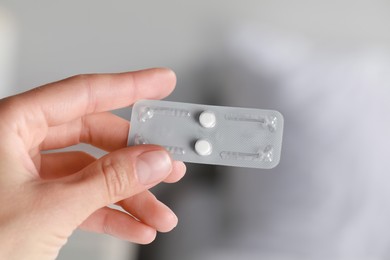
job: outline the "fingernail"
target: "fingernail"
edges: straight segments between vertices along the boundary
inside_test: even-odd
[[[167,152],[161,151],[153,151],[149,152],[145,152],[138,156],[136,163],[136,173],[138,177],[139,182],[144,185],[148,185],[164,179],[170,172],[172,168],[172,163],[170,158]]]

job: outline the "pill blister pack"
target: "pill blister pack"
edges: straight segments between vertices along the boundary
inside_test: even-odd
[[[175,102],[152,100],[141,100],[134,104],[132,111],[131,124],[128,141],[128,145],[154,144],[162,146],[169,151],[174,159],[187,162],[220,165],[269,169],[274,167],[279,163],[281,153],[283,129],[283,117],[278,111],[256,109],[205,105]]]

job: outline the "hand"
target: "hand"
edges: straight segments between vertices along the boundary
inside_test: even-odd
[[[162,181],[169,182],[176,182],[185,174],[184,163],[172,161],[168,153],[160,147],[151,145],[126,147],[129,126],[128,122],[106,111],[128,106],[139,99],[159,99],[168,95],[174,88],[177,79],[172,71],[164,69],[152,69],[142,71],[118,74],[90,75],[77,76],[43,86],[15,96],[0,100],[0,246],[0,259],[54,259],[73,231],[79,227],[90,231],[109,234],[122,239],[143,244],[153,242],[157,231],[168,232],[177,225],[177,219],[173,212],[153,196],[148,189]],[[107,155],[98,160],[83,152],[42,153],[42,151],[67,147],[81,142],[87,143],[108,151]],[[112,202],[120,206],[129,214],[107,207]]]

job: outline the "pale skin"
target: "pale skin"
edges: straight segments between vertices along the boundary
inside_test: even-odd
[[[177,217],[168,207],[156,199],[149,189],[161,182],[174,183],[184,176],[186,169],[182,162],[173,161],[167,152],[159,146],[147,145],[126,147],[129,122],[106,111],[128,106],[140,99],[160,99],[170,94],[174,89],[176,82],[175,74],[167,69],[151,69],[142,71],[114,74],[80,75],[43,86],[21,94],[0,100],[0,259],[55,259],[71,234],[78,228],[94,232],[107,234],[136,243],[145,244],[152,242],[156,236],[156,232],[168,232],[177,225]],[[79,143],[87,143],[109,152],[104,157],[97,159],[83,152],[69,152],[45,153],[44,151],[67,147]],[[122,207],[127,213],[106,207],[114,203]]]

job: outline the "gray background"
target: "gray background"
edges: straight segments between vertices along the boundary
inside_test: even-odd
[[[363,81],[368,92],[374,87],[373,78],[360,75],[367,70],[364,64],[371,64],[375,73],[379,67],[382,77],[389,68],[384,54],[390,45],[390,2],[384,0],[298,1],[127,1],[48,1],[1,0],[0,6],[8,10],[15,32],[13,47],[14,58],[10,60],[7,84],[1,86],[2,93],[11,94],[79,73],[115,72],[141,69],[147,67],[166,66],[175,70],[178,76],[178,88],[169,99],[177,101],[257,107],[281,110],[288,117],[284,162],[279,169],[271,173],[235,169],[191,166],[183,183],[156,191],[177,211],[181,222],[176,231],[169,235],[160,235],[161,241],[144,250],[156,253],[148,259],[226,259],[231,258],[256,259],[276,259],[279,253],[281,259],[386,259],[388,236],[372,236],[359,230],[377,230],[380,235],[389,233],[383,219],[366,217],[345,221],[356,226],[340,225],[356,203],[369,198],[368,211],[358,211],[361,216],[369,215],[387,217],[389,213],[378,210],[387,207],[387,200],[377,207],[370,202],[385,198],[387,186],[376,185],[387,180],[381,175],[388,165],[379,159],[375,170],[368,165],[353,166],[362,158],[347,157],[355,148],[353,144],[372,134],[369,125],[347,144],[328,136],[329,132],[313,129],[303,132],[292,118],[301,118],[302,112],[315,111],[306,115],[319,124],[312,124],[322,129],[320,122],[327,122],[327,117],[316,120],[333,106],[335,112],[328,112],[332,120],[349,100],[338,103],[321,92],[337,85],[331,92],[339,94],[338,86],[357,85]],[[138,249],[118,240],[77,231],[62,251],[59,259],[130,259]],[[304,158],[297,155],[296,148],[305,143],[314,159],[322,157],[317,139],[329,140],[323,137],[329,137],[340,152],[328,158],[331,162],[341,158],[348,162],[343,170],[340,164],[330,165],[321,161],[316,162],[319,172],[328,178],[303,173],[308,167]],[[348,118],[358,110],[366,120],[384,107],[369,113],[366,104],[388,96],[387,92],[374,91],[374,95],[363,105],[353,102],[349,113],[340,113]],[[285,79],[298,80],[290,75],[302,75],[305,88],[290,93]],[[388,138],[383,132],[367,142],[367,150],[373,151],[369,145]],[[366,177],[364,173],[369,173],[377,180],[370,189],[365,189]],[[322,85],[310,103],[297,102],[312,98],[310,90],[312,85]],[[259,83],[275,88],[255,89],[250,87]],[[357,93],[343,91],[342,98],[346,100]],[[318,106],[318,96],[327,100],[327,105]],[[377,89],[382,90],[389,86],[386,78]],[[346,72],[347,77],[339,78],[333,76],[339,72]],[[307,212],[314,204],[324,207]],[[350,175],[341,173],[356,173],[354,168],[360,169],[363,173]],[[260,53],[270,54],[256,58],[258,46]],[[129,118],[129,111],[121,111],[122,116]],[[374,243],[366,251],[367,239]],[[358,97],[367,97],[367,93],[360,91]],[[256,45],[256,39],[264,40],[264,44]],[[312,140],[304,139],[311,134],[316,137]],[[226,239],[233,234],[237,241]],[[325,214],[330,211],[335,212],[331,217]],[[276,55],[286,51],[286,57]],[[372,228],[371,222],[380,223]],[[383,191],[380,195],[371,190]],[[301,91],[307,95],[295,95]],[[337,121],[341,128],[346,125]]]

